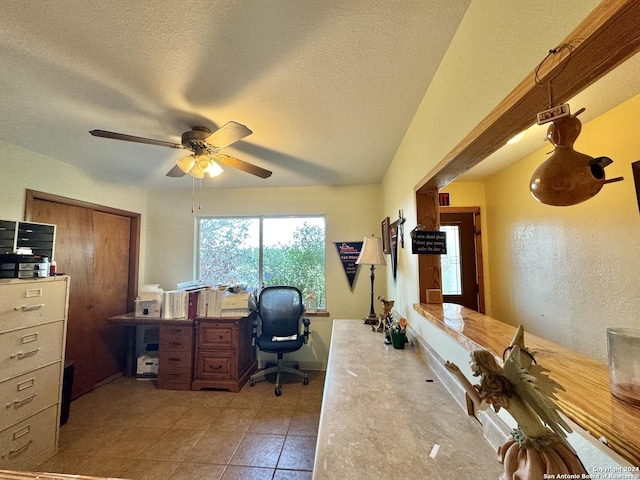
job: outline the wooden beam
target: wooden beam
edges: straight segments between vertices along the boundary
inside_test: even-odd
[[[582,21],[562,43],[574,45],[571,55],[561,54],[553,55],[542,64],[538,74],[541,84],[552,77],[554,104],[560,104],[567,101],[608,73],[640,50],[640,3],[636,0],[605,0]],[[535,83],[535,69],[484,119],[416,185],[416,190],[440,189],[502,147],[511,137],[533,125],[536,113],[549,107],[548,89]],[[540,62],[544,59],[546,52],[541,52]]]

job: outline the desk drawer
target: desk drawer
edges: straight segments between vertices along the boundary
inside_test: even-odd
[[[66,312],[66,297],[67,279],[45,281],[14,283],[4,284],[0,283],[0,332],[12,329],[24,327],[51,320],[64,319]]]
[[[0,333],[0,380],[7,379],[35,369],[39,367],[62,359],[62,346],[64,342],[63,320],[51,323],[7,332]]]
[[[202,380],[208,379],[215,380],[232,380],[236,379],[236,357],[235,352],[213,352],[211,353],[200,353],[197,360],[197,379]]]
[[[235,345],[234,324],[218,323],[203,323],[198,326],[198,349],[234,349]]]
[[[191,353],[193,348],[193,326],[191,325],[185,326],[161,325],[159,330],[160,340],[160,351],[180,352]]]
[[[182,369],[191,368],[192,360],[192,356],[190,352],[182,354],[177,352],[166,352],[161,349],[159,355],[158,364],[159,362],[159,371],[169,371],[177,368]]]
[[[25,463],[45,450],[55,448],[55,442],[58,418],[57,413],[58,405],[56,404],[37,414],[7,428],[0,432],[0,467],[4,469],[14,469]]]
[[[60,369],[61,361],[0,383],[0,429],[30,416],[59,401]]]

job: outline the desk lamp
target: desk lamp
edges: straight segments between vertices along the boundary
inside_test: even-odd
[[[378,320],[374,310],[374,291],[375,265],[386,265],[382,247],[381,239],[372,235],[372,236],[364,238],[362,249],[358,258],[355,263],[359,265],[371,265],[371,288],[370,311],[369,315],[364,319],[364,323],[367,324],[373,325],[377,324]]]

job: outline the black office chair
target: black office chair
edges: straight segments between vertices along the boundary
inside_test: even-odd
[[[271,286],[263,288],[258,300],[257,314],[254,318],[253,327],[253,342],[261,351],[277,354],[278,360],[277,366],[266,368],[250,376],[249,385],[254,386],[257,379],[276,372],[275,393],[276,397],[281,395],[281,373],[285,372],[303,377],[303,384],[308,385],[308,374],[297,369],[287,366],[283,361],[283,354],[296,351],[308,342],[310,320],[302,317],[305,309],[302,300],[302,294],[298,288],[287,286]],[[304,326],[304,333],[300,335],[300,324],[301,320]],[[260,335],[257,334],[259,325],[261,328]]]

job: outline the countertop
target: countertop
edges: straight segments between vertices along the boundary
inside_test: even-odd
[[[419,350],[408,344],[405,349],[393,349],[391,345],[384,345],[382,333],[374,332],[360,320],[334,320],[318,437],[313,480],[354,479],[381,479],[386,478],[414,480],[420,478],[453,478],[460,479],[497,478],[502,470],[494,450],[485,439],[478,425],[461,409],[426,363]]]

